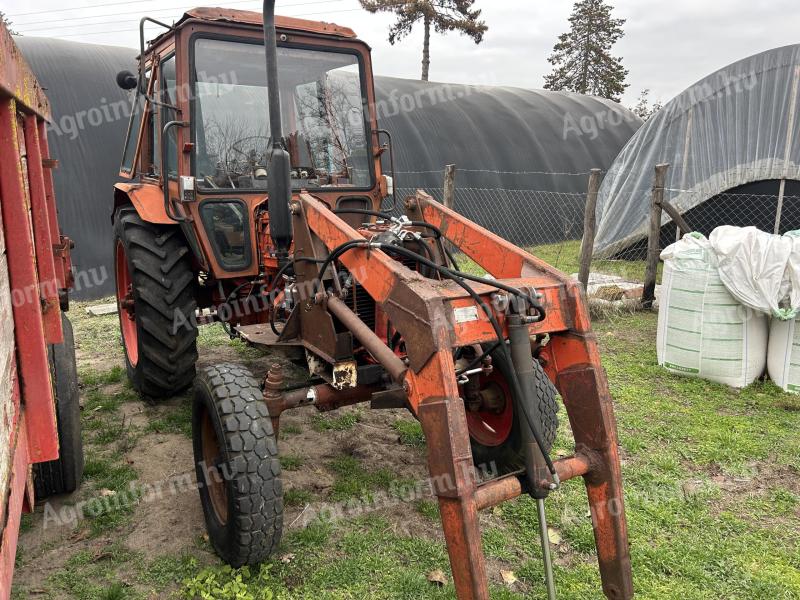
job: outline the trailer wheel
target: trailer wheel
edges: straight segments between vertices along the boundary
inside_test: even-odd
[[[520,419],[524,419],[519,403],[521,399],[515,397],[509,384],[513,366],[501,348],[491,353],[493,372],[487,376],[481,375],[480,384],[482,390],[489,390],[496,399],[495,406],[466,411],[474,464],[489,470],[497,469],[499,475],[511,473],[525,468]],[[538,361],[533,361],[536,377],[536,395],[539,417],[539,426],[546,448],[550,449],[555,440],[558,427],[558,407],[555,388],[543,370]]]
[[[210,541],[218,555],[227,563],[235,567],[258,564],[266,560],[278,546],[283,528],[283,495],[276,441],[262,391],[253,376],[246,368],[231,364],[222,364],[202,370],[195,381],[192,422],[194,454],[199,492]]]
[[[195,287],[196,278],[191,266],[189,250],[176,226],[153,225],[142,220],[133,208],[121,208],[115,215],[115,272],[119,320],[128,376],[135,389],[142,394],[154,398],[169,397],[188,387],[194,379],[197,354],[196,339],[197,335]]]
[[[83,474],[84,460],[81,433],[81,420],[77,371],[76,366],[73,331],[70,320],[62,313],[63,344],[54,344],[49,347],[49,359],[55,393],[59,450],[59,459],[33,465],[34,496],[38,499],[55,495],[74,492],[78,488]]]

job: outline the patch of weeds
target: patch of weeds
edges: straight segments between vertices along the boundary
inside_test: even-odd
[[[405,445],[420,448],[425,447],[425,437],[420,423],[415,420],[402,419],[395,421],[392,425],[395,430],[399,433],[400,442]]]
[[[158,412],[153,415],[146,426],[145,431],[151,433],[167,433],[182,434],[190,438],[192,437],[192,421],[191,423],[192,410],[191,401],[187,398],[182,398],[180,404],[174,407],[163,406],[159,408]]]
[[[120,582],[117,574],[119,570],[129,571],[140,558],[138,554],[124,548],[121,543],[115,543],[100,549],[78,551],[68,559],[61,570],[48,578],[48,582],[56,588],[80,600],[132,600],[141,598],[140,593]]]
[[[112,412],[117,410],[123,402],[123,395],[115,393],[113,394],[107,394],[98,389],[91,389],[86,395],[84,406],[84,413],[89,417],[99,412]]]
[[[181,582],[186,578],[190,577],[197,570],[197,563],[196,559],[188,555],[174,556],[176,555],[163,555],[156,558],[149,562],[140,574],[141,581],[157,587],[158,589],[162,589],[172,584]]]
[[[282,469],[289,471],[295,471],[300,469],[305,463],[305,458],[295,455],[280,455],[280,462]]]
[[[194,576],[184,580],[181,595],[188,600],[202,599],[215,600],[272,600],[277,597],[276,591],[283,597],[282,592],[287,590],[271,575],[271,565],[265,564],[257,568],[244,567],[237,569],[225,566],[204,569]]]
[[[511,549],[513,546],[511,538],[506,530],[496,527],[485,527],[482,533],[483,547],[487,556],[510,562],[515,559],[515,554]]]
[[[423,499],[417,501],[415,504],[416,511],[423,516],[432,520],[439,521],[440,517],[439,507],[437,502],[432,500]]]
[[[198,327],[197,345],[199,349],[224,346],[230,343],[230,336],[224,330],[220,323],[213,323]]]
[[[137,472],[124,462],[113,462],[107,458],[87,456],[84,469],[84,480],[92,483],[95,491],[80,507],[80,511],[89,521],[91,535],[96,536],[104,532],[115,529],[127,523],[131,516],[139,497],[140,491],[133,483],[137,480]]]
[[[380,489],[386,489],[399,482],[391,470],[385,468],[370,472],[366,470],[358,460],[351,456],[341,456],[329,463],[330,468],[337,476],[331,491],[330,497],[334,502],[362,496],[369,497],[370,493]]]
[[[302,429],[299,425],[293,424],[287,424],[285,425],[281,423],[279,431],[281,439],[285,439],[292,435],[297,435],[302,433]]]
[[[312,502],[314,497],[310,491],[303,489],[289,489],[284,492],[284,504],[287,506],[303,506]]]
[[[101,595],[101,600],[126,600],[129,596],[127,595],[126,588],[121,582],[115,582],[108,587]]]
[[[318,414],[312,416],[312,425],[315,430],[319,432],[332,431],[347,431],[353,428],[361,420],[362,416],[361,411],[352,411],[340,415],[336,417],[330,417]]]
[[[33,528],[33,513],[25,513],[21,515],[19,530],[20,535],[29,531]]]
[[[298,548],[308,550],[321,547],[327,543],[333,531],[333,525],[328,521],[316,519],[303,528],[293,531],[287,536],[286,541],[287,545],[294,548]]]
[[[88,387],[97,387],[105,385],[110,385],[120,383],[125,380],[126,376],[125,369],[118,365],[106,371],[100,371],[89,368],[79,369],[79,380],[82,385]]]
[[[250,345],[238,338],[230,341],[230,345],[242,359],[256,359],[261,358],[265,355],[265,351],[257,347]]]

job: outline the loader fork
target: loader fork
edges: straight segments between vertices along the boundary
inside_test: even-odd
[[[457,287],[437,280],[437,285],[410,272],[383,252],[362,248],[342,255],[340,260],[381,307],[406,342],[408,367],[393,370],[393,379],[405,389],[409,409],[418,417],[426,438],[431,486],[438,500],[457,595],[460,600],[482,600],[490,598],[479,524],[478,512],[532,491],[526,478],[515,473],[482,483],[476,479],[464,402],[460,397],[452,348],[496,340],[486,322],[453,320],[454,308],[473,301]],[[544,490],[556,483],[582,476],[587,491],[603,588],[608,599],[621,600],[633,597],[632,579],[614,413],[596,342],[591,330],[583,293],[577,282],[440,204],[421,191],[405,202],[408,219],[427,222],[441,229],[446,238],[496,278],[514,286],[538,290],[548,317],[529,326],[530,336],[549,334],[549,342],[542,347],[538,357],[562,396],[575,439],[575,455],[554,461],[555,478],[541,483]],[[319,242],[330,250],[350,240],[365,239],[310,194],[302,194],[293,207],[297,247],[305,252]],[[478,286],[480,295],[489,296],[492,290]],[[503,325],[509,329],[507,314]]]

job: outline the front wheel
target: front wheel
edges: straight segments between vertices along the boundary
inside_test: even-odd
[[[283,496],[276,440],[262,392],[253,376],[246,368],[231,364],[222,364],[202,370],[195,381],[192,421],[194,455],[199,492],[210,542],[219,556],[233,567],[258,564],[266,560],[278,546],[283,529]]]
[[[524,399],[515,397],[510,383],[513,376],[513,365],[501,347],[491,353],[493,369],[489,375],[480,374],[478,384],[480,402],[467,406],[466,414],[474,463],[476,467],[492,470],[501,475],[523,470],[525,466],[522,427],[527,427],[521,403]],[[558,406],[555,389],[536,358],[533,362],[536,380],[535,397],[536,406],[531,410],[534,419],[538,417],[538,424],[545,447],[549,451],[555,440],[558,427]]]

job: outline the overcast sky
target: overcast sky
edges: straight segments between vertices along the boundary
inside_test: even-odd
[[[800,2],[791,0],[613,0],[614,16],[627,19],[624,37],[614,49],[629,70],[628,89],[622,103],[631,106],[642,89],[651,88],[651,99],[666,101],[702,77],[734,61],[760,51],[800,41]],[[546,59],[559,35],[565,31],[573,2],[564,0],[476,0],[490,29],[480,46],[456,34],[432,36],[431,80],[455,83],[473,83],[541,88],[550,66]],[[22,35],[54,37],[100,44],[138,46],[138,19],[145,14],[169,22],[193,4],[180,5],[178,0],[91,0],[81,3],[74,0],[0,0],[0,10],[5,11]],[[278,0],[278,14],[331,21],[352,27],[373,49],[373,61],[377,75],[419,78],[421,57],[421,27],[417,27],[411,36],[393,47],[386,41],[391,15],[371,15],[359,9],[358,0]],[[261,1],[225,0],[206,4],[260,11]]]

